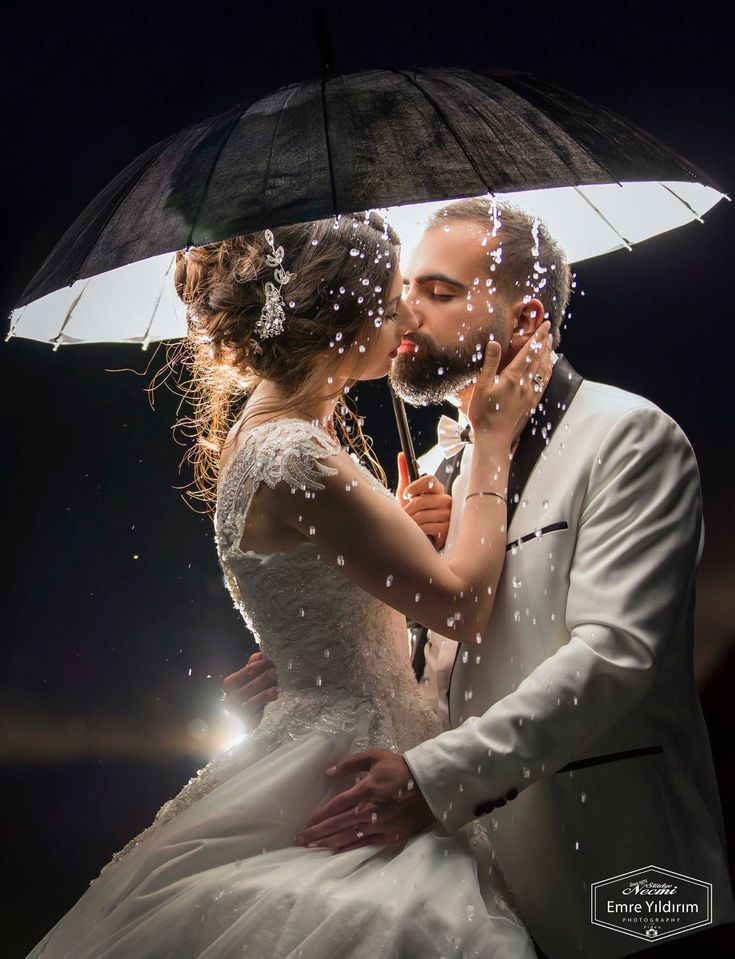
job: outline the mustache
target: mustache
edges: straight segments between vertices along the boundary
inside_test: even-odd
[[[418,331],[417,331],[410,335],[404,335],[402,338],[403,341],[408,342],[420,347],[430,350],[436,349],[436,346],[429,336]]]

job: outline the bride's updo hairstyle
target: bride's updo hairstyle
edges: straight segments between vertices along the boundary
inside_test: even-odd
[[[190,376],[178,380],[181,391],[193,408],[193,416],[177,422],[195,442],[184,457],[193,463],[195,489],[188,494],[214,508],[220,454],[223,444],[245,401],[263,378],[276,383],[284,397],[275,408],[259,403],[253,413],[280,416],[287,410],[306,417],[317,402],[338,398],[334,424],[343,439],[384,482],[385,476],[354,411],[348,407],[339,377],[332,377],[339,364],[349,390],[369,361],[377,327],[381,325],[389,292],[399,263],[399,238],[378,214],[349,215],[272,229],[275,248],[283,247],[283,269],[292,276],[282,287],[284,318],[282,333],[261,338],[257,330],[266,298],[266,283],[274,283],[273,250],[263,231],[191,248],[176,254],[175,288],[187,308],[188,339],[176,344],[166,366],[170,370],[180,363]]]

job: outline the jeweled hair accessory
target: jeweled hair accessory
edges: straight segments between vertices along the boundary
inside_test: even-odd
[[[281,290],[294,276],[283,268],[284,246],[275,247],[273,232],[267,228],[264,232],[265,238],[272,250],[272,254],[266,254],[266,263],[274,268],[274,278],[278,286],[268,280],[265,285],[265,302],[262,308],[259,320],[255,323],[255,332],[261,340],[278,335],[283,332],[285,319],[284,302]]]

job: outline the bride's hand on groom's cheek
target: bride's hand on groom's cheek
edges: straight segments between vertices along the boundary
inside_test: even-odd
[[[302,832],[295,837],[295,845],[331,848],[338,853],[369,845],[399,845],[423,830],[435,821],[433,813],[413,781],[410,769],[401,755],[385,749],[373,748],[347,757],[327,772],[334,779],[358,773],[365,773],[357,782],[314,811]]]
[[[409,482],[405,456],[401,451],[398,455],[399,480],[396,497],[403,509],[419,526],[426,535],[432,538],[437,549],[441,549],[445,544],[450,522],[452,498],[445,490],[439,479],[431,475],[423,475],[413,482]]]
[[[249,729],[255,728],[260,723],[265,705],[278,697],[277,676],[274,663],[258,650],[251,655],[245,667],[225,677],[223,681],[223,701],[227,712],[238,717]]]

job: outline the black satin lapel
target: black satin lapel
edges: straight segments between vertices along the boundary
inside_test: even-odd
[[[526,484],[543,451],[549,443],[554,432],[558,427],[582,382],[582,378],[573,368],[564,356],[560,355],[553,369],[549,383],[536,413],[529,421],[520,438],[519,443],[511,463],[508,490],[508,506],[507,529],[509,529]]]

